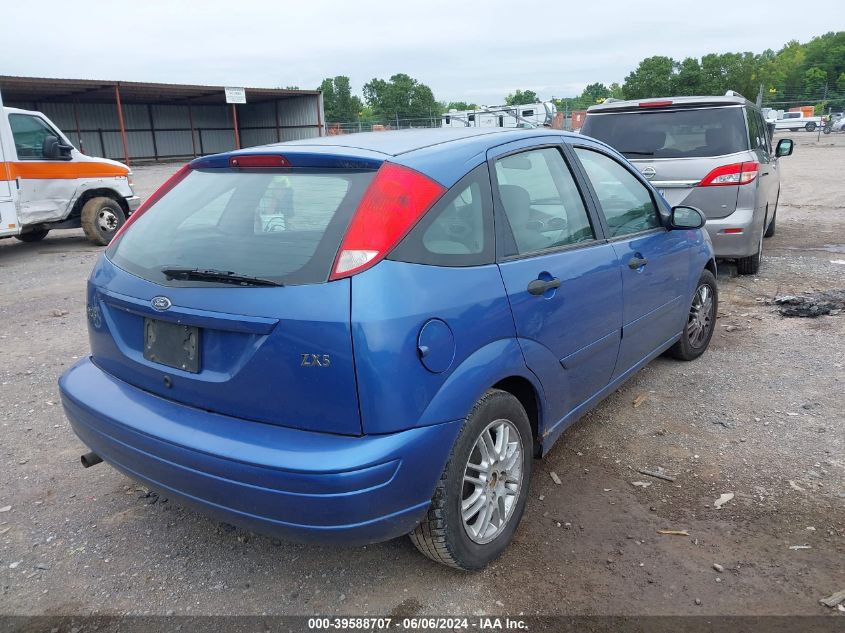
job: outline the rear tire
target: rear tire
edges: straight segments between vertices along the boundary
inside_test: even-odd
[[[42,241],[46,237],[49,232],[49,229],[43,229],[32,231],[15,236],[19,241],[30,243]]]
[[[87,201],[82,209],[81,224],[87,238],[92,242],[102,246],[106,246],[126,220],[125,214],[120,204],[112,198],[104,197],[96,197]]]
[[[809,132],[811,132],[815,131],[816,127],[816,123],[812,122],[808,122],[805,126],[805,130]]]
[[[753,255],[737,259],[737,269],[739,274],[744,275],[749,275],[756,274],[759,270],[762,261],[763,239],[765,228],[761,228],[761,234],[759,239],[757,252]],[[766,227],[766,217],[764,217],[763,227]]]
[[[705,268],[700,278],[691,305],[687,321],[681,338],[669,351],[673,357],[680,360],[689,361],[696,359],[706,351],[715,329],[715,324],[718,307],[718,289],[716,279],[712,272]]]
[[[501,554],[509,544],[524,512],[531,472],[533,448],[532,431],[525,409],[512,394],[493,388],[481,397],[468,416],[435,490],[430,507],[424,519],[408,536],[421,553],[439,563],[465,570],[481,569]],[[499,444],[507,439],[505,447]],[[492,450],[485,448],[492,443]]]
[[[776,231],[776,217],[779,200],[779,190],[775,202],[772,219],[764,234],[764,238],[769,238],[775,235]]]

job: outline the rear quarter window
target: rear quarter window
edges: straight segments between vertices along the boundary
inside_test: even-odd
[[[454,185],[443,197],[420,221],[389,255],[390,260],[432,265],[462,267],[492,263],[494,259],[494,246],[491,192],[487,164],[482,164]]]
[[[344,232],[356,207],[375,172],[334,170],[320,172],[295,169],[279,172],[207,169],[193,171],[138,219],[107,251],[107,256],[119,267],[151,281],[173,285],[193,285],[197,282],[168,280],[161,270],[167,268],[192,268],[222,270],[270,280],[287,285],[319,283],[327,280]]]

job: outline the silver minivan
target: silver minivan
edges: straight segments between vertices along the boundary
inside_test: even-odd
[[[675,97],[639,100],[611,100],[589,108],[581,133],[601,140],[618,150],[649,180],[672,206],[685,205],[699,208],[707,217],[706,228],[711,238],[717,257],[736,260],[739,274],[754,274],[759,270],[764,238],[774,235],[780,186],[778,158],[792,154],[793,142],[789,139],[781,139],[773,150],[771,130],[757,107],[740,95],[730,92],[724,96]]]

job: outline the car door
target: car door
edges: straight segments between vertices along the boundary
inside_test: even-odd
[[[682,232],[673,232],[664,228],[657,205],[664,204],[625,162],[596,146],[581,145],[573,148],[600,211],[600,219],[617,258],[621,273],[624,299],[622,338],[614,376],[619,376],[666,348],[683,329],[687,304],[684,285],[689,273],[691,254]]]
[[[766,212],[767,208],[771,211],[773,207],[775,183],[777,177],[776,166],[772,163],[766,131],[758,113],[750,107],[745,107],[748,130],[750,151],[754,154],[758,164],[758,188],[755,203],[755,207],[761,219]]]
[[[579,189],[560,145],[538,146],[531,147],[506,146],[489,152],[497,231],[497,257],[526,363],[539,379],[546,395],[548,425],[546,431],[606,386],[612,374],[619,346],[622,308],[621,276],[613,247],[607,243],[585,197]]]
[[[58,160],[45,157],[43,150],[43,144],[46,137],[51,136],[61,139],[61,135],[50,127],[47,122],[38,116],[22,113],[10,113],[8,117],[17,156],[15,168],[20,183],[19,200],[19,217],[22,225],[63,219],[68,206],[78,186],[76,164],[70,160]]]

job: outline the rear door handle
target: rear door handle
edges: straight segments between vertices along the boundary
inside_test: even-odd
[[[648,264],[648,259],[646,258],[633,257],[628,263],[629,268],[634,269],[638,269]]]
[[[530,294],[538,296],[543,295],[547,290],[559,288],[561,284],[560,278],[553,278],[549,280],[535,279],[529,283],[527,289]]]

